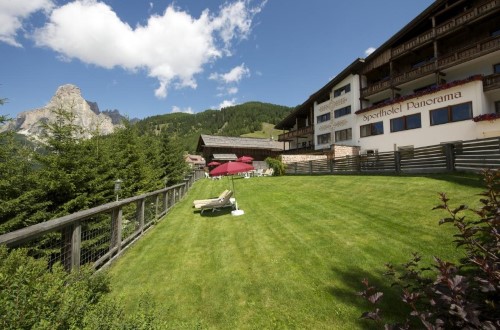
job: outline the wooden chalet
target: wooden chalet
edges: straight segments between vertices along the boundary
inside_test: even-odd
[[[268,139],[232,137],[222,136],[204,135],[200,135],[196,151],[202,154],[207,161],[207,163],[213,160],[222,160],[218,155],[235,155],[236,157],[247,156],[253,157],[255,161],[263,161],[268,157],[276,157],[282,154],[284,149],[283,143]]]

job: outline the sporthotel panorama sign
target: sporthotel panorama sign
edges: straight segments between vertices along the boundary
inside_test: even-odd
[[[407,100],[401,103],[397,103],[393,104],[389,107],[378,110],[374,113],[363,114],[363,121],[368,122],[373,119],[376,119],[395,114],[402,113],[403,110],[408,111],[416,110],[425,107],[439,104],[455,100],[462,98],[462,91],[457,91],[438,96],[428,96],[423,99],[419,97],[411,100]]]

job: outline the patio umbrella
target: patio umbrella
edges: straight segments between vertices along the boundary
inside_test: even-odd
[[[237,159],[238,162],[247,163],[251,163],[253,160],[253,158],[249,156],[242,156]]]
[[[226,176],[250,171],[254,169],[255,168],[251,165],[245,163],[239,162],[232,162],[230,161],[228,162],[218,166],[211,171],[209,172],[210,176]],[[234,197],[236,194],[234,188],[234,181],[233,177],[231,177],[232,181]]]
[[[213,161],[209,163],[208,162],[207,166],[218,166],[222,164],[216,161]]]

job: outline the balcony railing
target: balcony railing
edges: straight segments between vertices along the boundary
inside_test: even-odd
[[[280,134],[278,137],[278,141],[289,141],[294,139],[295,138],[300,137],[304,137],[312,135],[314,132],[313,126],[309,126],[307,127],[299,128],[299,129],[287,132],[287,133]]]
[[[371,84],[361,90],[362,97],[366,97],[386,89],[392,86],[397,86],[401,84],[429,74],[436,71],[445,69],[473,59],[495,51],[500,50],[500,37],[491,37],[486,39],[442,56],[437,59],[437,65],[435,60],[416,68],[412,69],[394,76],[390,80],[386,80]]]
[[[499,89],[500,87],[500,73],[496,73],[496,74],[489,75],[484,77],[483,80],[483,90],[485,91],[489,91],[495,89]]]
[[[439,37],[458,29],[464,24],[481,17],[487,15],[494,10],[500,7],[500,0],[488,0],[480,4],[441,24],[434,29],[428,31],[392,49],[391,53],[393,58],[419,47],[432,40],[434,36]]]

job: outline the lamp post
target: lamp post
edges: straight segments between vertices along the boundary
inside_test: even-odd
[[[119,199],[119,193],[121,189],[121,185],[123,181],[119,179],[117,179],[116,181],[115,179],[114,185],[115,183],[114,187],[114,191],[116,195],[116,201],[120,200]]]

